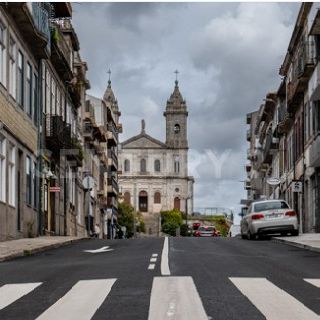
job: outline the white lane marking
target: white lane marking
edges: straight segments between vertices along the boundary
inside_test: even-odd
[[[164,275],[170,275],[169,262],[168,256],[169,252],[169,250],[168,237],[165,237],[164,242],[161,259],[161,274]]]
[[[79,281],[60,299],[36,319],[39,320],[54,320],[58,319],[71,320],[90,320],[108,295],[116,279],[100,279],[98,280],[85,280]]]
[[[151,295],[148,320],[153,320],[184,320],[189,319],[208,320],[208,316],[207,316],[194,283],[192,277],[154,277]]]
[[[156,253],[152,254],[152,257],[158,257],[158,255],[159,254]]]
[[[269,281],[264,278],[229,278],[232,282],[255,306],[268,320],[300,320],[304,319],[313,320],[319,320],[320,318],[316,313],[309,309],[292,296]]]
[[[109,249],[109,246],[106,246],[98,249],[92,250],[83,250],[84,252],[93,253],[99,253],[111,251],[114,249]]]
[[[320,288],[320,279],[304,279],[304,281],[305,281],[319,288]]]
[[[7,284],[1,287],[0,290],[0,310],[4,308],[20,298],[34,290],[37,287],[43,283],[41,282],[37,282],[39,283],[27,283],[11,284]]]
[[[156,262],[157,260],[157,258],[150,258],[150,262]]]
[[[148,269],[149,270],[154,270],[155,268],[155,264],[149,264]]]

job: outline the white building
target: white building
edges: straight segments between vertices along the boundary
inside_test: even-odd
[[[141,212],[144,216],[146,227],[146,231],[151,234],[157,234],[159,230],[159,217],[160,211],[169,210],[176,208],[189,214],[193,212],[193,177],[188,176],[188,151],[187,128],[187,119],[188,115],[186,103],[179,90],[178,81],[176,81],[174,90],[169,99],[164,114],[166,121],[166,142],[164,143],[152,137],[145,132],[145,123],[142,119],[141,133],[123,142],[119,151],[119,159],[121,174],[119,178],[120,189],[124,197],[124,201],[131,204],[135,210]]]

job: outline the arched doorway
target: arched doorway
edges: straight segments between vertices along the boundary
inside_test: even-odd
[[[140,191],[139,196],[139,211],[142,212],[147,212],[148,210],[148,195],[146,191]]]
[[[124,194],[124,203],[129,204],[130,206],[131,201],[131,197],[130,192],[127,192],[127,190]]]
[[[174,209],[176,209],[180,211],[180,198],[179,197],[175,197],[174,200]]]

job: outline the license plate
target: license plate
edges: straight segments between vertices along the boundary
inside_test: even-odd
[[[271,213],[273,214],[269,214],[268,217],[271,218],[277,218],[282,216],[282,214],[280,213]]]

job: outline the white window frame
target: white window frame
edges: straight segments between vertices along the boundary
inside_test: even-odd
[[[17,101],[21,108],[24,108],[25,103],[24,94],[25,94],[24,89],[24,78],[25,78],[24,74],[24,70],[25,58],[23,52],[20,50],[18,50],[18,65],[17,72],[18,70],[17,85]]]
[[[6,140],[4,137],[0,137],[0,201],[5,202],[6,202]]]
[[[9,41],[9,93],[15,100],[16,98],[17,92],[16,88],[17,74],[16,62],[17,56],[17,52],[16,43],[12,37],[13,36],[10,36]]]
[[[15,146],[11,145],[8,152],[8,204],[14,207],[15,207],[16,203],[16,150]]]
[[[26,80],[26,99],[25,103],[26,107],[26,112],[31,119],[33,116],[33,109],[32,105],[33,99],[32,97],[33,93],[33,83],[32,85],[33,70],[32,65],[28,62],[27,61]]]
[[[7,30],[4,24],[0,20],[0,81],[3,86],[6,87],[6,73],[7,65],[6,52],[7,52],[6,48]]]

